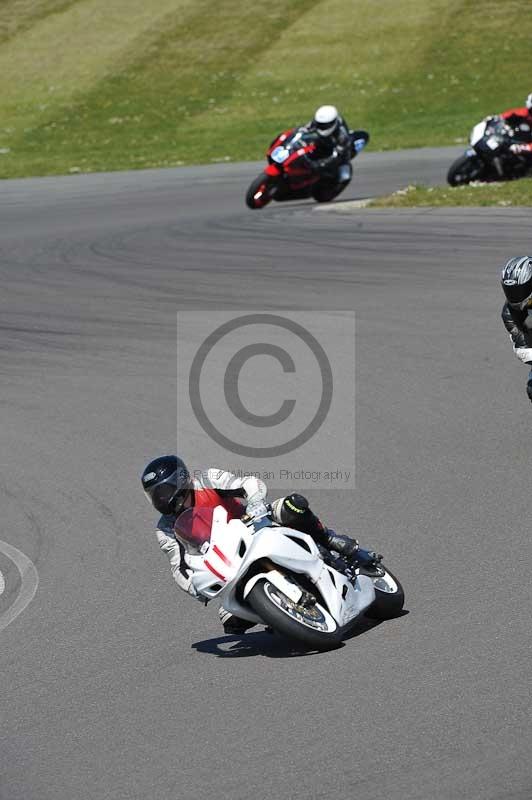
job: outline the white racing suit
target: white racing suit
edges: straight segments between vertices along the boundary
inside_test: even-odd
[[[266,485],[259,479],[253,476],[238,477],[227,471],[211,468],[200,473],[199,477],[193,479],[192,495],[186,507],[214,507],[222,504],[227,510],[231,518],[240,518],[245,512],[252,517],[259,516],[267,511],[265,500],[267,492]],[[297,494],[292,494],[286,497],[275,500],[271,507],[271,520],[280,525],[287,525],[311,535],[318,545],[350,557],[358,550],[358,543],[350,537],[339,535],[324,526],[309,508],[307,499]],[[181,543],[176,539],[174,531],[175,515],[160,517],[156,533],[159,547],[169,559],[173,577],[179,587],[204,603],[204,598],[198,597],[190,579],[191,571],[187,562],[187,555]],[[219,614],[227,633],[239,621],[221,606]]]
[[[241,516],[246,512],[254,516],[266,510],[264,501],[267,493],[266,484],[252,475],[240,478],[225,470],[211,468],[201,472],[199,477],[193,477],[193,488],[190,506],[207,506],[224,505],[233,516]],[[168,557],[173,577],[180,588],[203,602],[203,598],[197,596],[190,579],[191,571],[186,563],[187,556],[181,543],[176,539],[174,531],[176,515],[169,515],[160,517],[156,532],[160,549]],[[227,621],[222,608],[220,614],[223,623]]]

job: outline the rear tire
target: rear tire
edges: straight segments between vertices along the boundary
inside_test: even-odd
[[[452,186],[466,185],[476,180],[482,180],[485,176],[485,167],[481,160],[475,156],[462,155],[452,163],[447,175],[447,181]]]
[[[384,574],[380,576],[370,570],[360,570],[366,575],[372,578],[376,596],[374,601],[367,611],[365,612],[368,617],[381,620],[391,619],[396,616],[402,611],[405,599],[403,587],[397,578],[385,566],[381,565],[379,568]],[[384,591],[379,588],[379,577],[382,582],[381,586],[386,586],[393,591]]]
[[[341,635],[336,624],[329,615],[325,617],[323,607],[317,603],[309,609],[297,606],[269,581],[261,578],[255,585],[249,593],[248,600],[252,608],[262,620],[276,631],[301,644],[307,648],[322,651],[330,650],[339,646],[341,642]],[[318,630],[310,626],[313,623],[326,624],[332,628],[328,631]],[[301,622],[294,618],[296,614],[300,617]],[[277,603],[273,598],[277,598]]]
[[[349,185],[350,181],[342,182],[344,183],[330,182],[326,182],[320,181],[312,191],[312,195],[316,202],[321,203],[330,202],[336,197]]]
[[[246,205],[251,209],[257,209],[262,208],[272,200],[277,188],[277,179],[262,172],[251,184],[246,194]]]

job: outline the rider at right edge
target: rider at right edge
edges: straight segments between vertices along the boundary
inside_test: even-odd
[[[515,355],[524,363],[532,367],[532,317],[528,315],[532,307],[532,257],[524,256],[512,257],[504,267],[501,274],[501,285],[506,298],[502,311],[502,320],[511,338]],[[532,402],[532,369],[531,367],[527,382],[527,394]]]

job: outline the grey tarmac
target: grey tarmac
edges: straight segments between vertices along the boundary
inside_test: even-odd
[[[204,800],[208,798],[310,800],[344,797],[368,800],[525,800],[532,793],[530,681],[530,405],[525,392],[526,371],[514,357],[500,320],[499,266],[512,255],[531,252],[529,209],[354,210],[324,215],[311,203],[273,204],[259,213],[244,208],[244,193],[260,164],[222,165],[196,168],[10,181],[0,183],[1,365],[2,539],[26,554],[38,570],[39,588],[31,603],[0,635],[2,746],[0,800]],[[138,475],[149,458],[179,447],[193,467],[211,465],[209,442],[176,434],[175,311],[184,308],[214,309],[227,305],[237,309],[355,309],[357,322],[356,492],[319,488],[307,492],[313,506],[328,524],[378,550],[405,585],[407,615],[361,631],[333,653],[302,655],[258,628],[241,637],[224,637],[214,607],[203,608],[175,588],[152,531],[155,520],[140,490]],[[355,179],[342,200],[357,200],[417,182],[444,183],[446,169],[462,147],[361,155],[355,163]]]

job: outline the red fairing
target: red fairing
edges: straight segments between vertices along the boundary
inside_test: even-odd
[[[264,168],[264,173],[272,177],[277,177],[281,174],[281,170],[280,169],[277,165],[273,164],[269,164]]]
[[[203,508],[213,509],[217,506],[223,506],[228,513],[228,519],[240,518],[244,512],[244,507],[238,498],[229,496],[221,496],[215,489],[209,488],[203,488],[199,489],[194,489],[194,506],[196,509]]]
[[[296,128],[292,128],[285,131],[278,136],[272,143],[267,151],[267,156],[269,156],[275,147],[276,147],[283,143],[288,138],[293,134]]]
[[[298,165],[299,158],[309,154],[315,150],[315,144],[310,144],[299,148],[299,149],[291,154],[283,163],[283,168],[286,173],[290,175],[294,175],[305,176],[309,174],[309,167],[305,164]]]
[[[510,109],[504,112],[500,116],[504,119],[508,119],[512,117],[520,117],[529,121],[532,115],[530,113],[529,109],[525,107],[519,107],[517,108]]]

